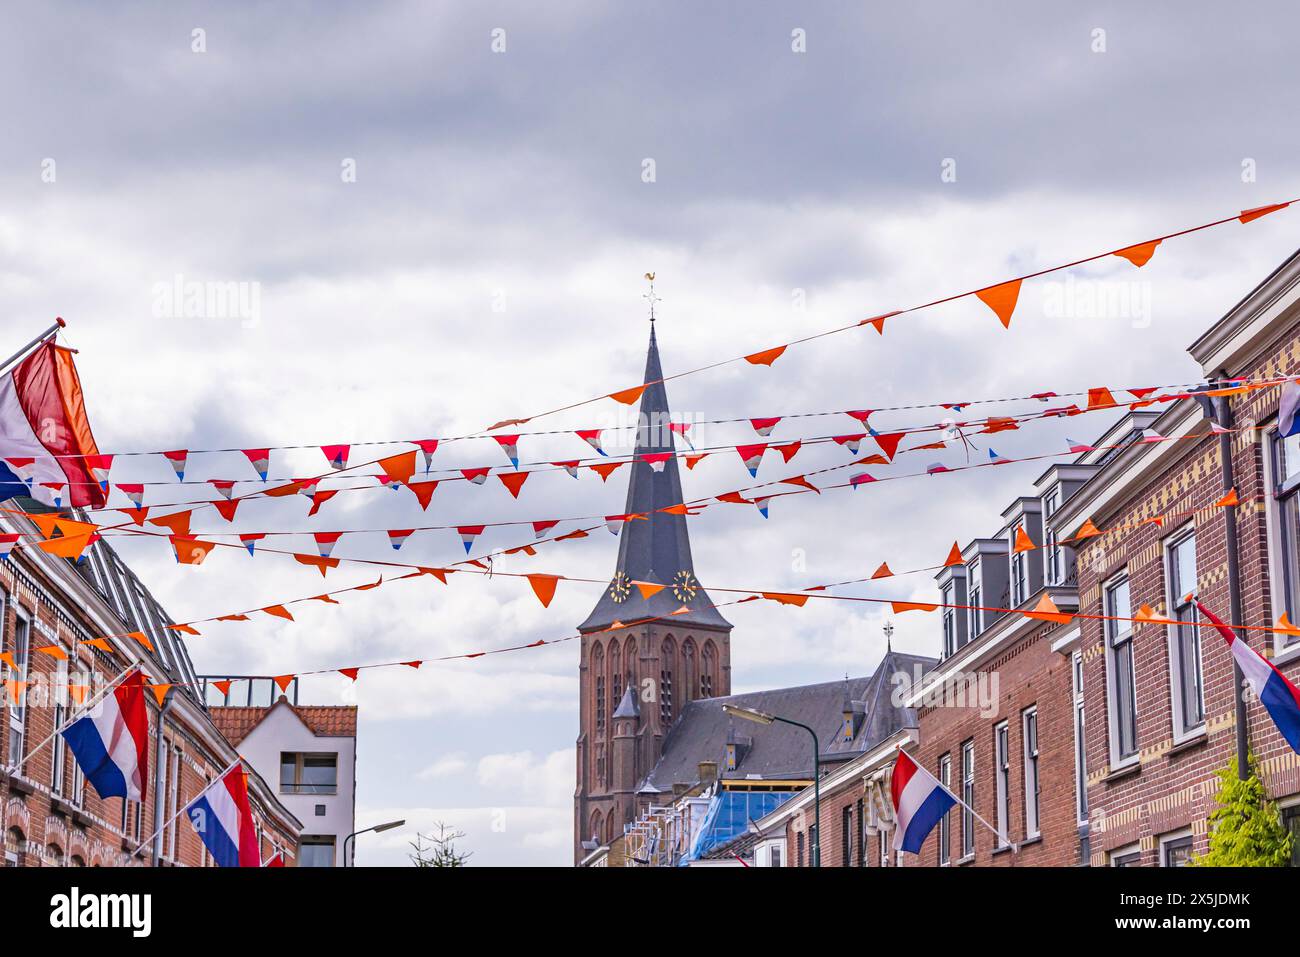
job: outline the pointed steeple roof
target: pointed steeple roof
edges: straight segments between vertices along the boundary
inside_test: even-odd
[[[613,718],[617,719],[624,718],[638,718],[640,713],[637,698],[633,691],[633,687],[630,683],[625,689],[623,696],[618,706],[613,714]]]
[[[635,460],[631,464],[625,514],[644,514],[646,519],[625,521],[621,531],[615,577],[579,630],[584,632],[607,628],[616,621],[631,623],[643,618],[667,616],[665,624],[677,621],[688,626],[727,630],[732,627],[713,606],[712,601],[695,578],[686,517],[658,511],[683,501],[678,458],[671,456],[657,473],[641,454],[675,451],[670,412],[655,333],[652,323],[641,402]],[[650,598],[643,600],[631,581],[647,581],[668,586]],[[678,615],[671,614],[684,606],[688,611]]]

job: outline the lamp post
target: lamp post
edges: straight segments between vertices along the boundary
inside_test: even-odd
[[[402,826],[406,823],[404,819],[380,824],[353,832],[345,838],[343,849],[344,866],[354,866],[349,855],[348,845],[357,835],[370,832],[378,833],[398,827]]]
[[[777,722],[801,728],[809,733],[813,741],[814,803],[814,815],[813,838],[811,844],[812,866],[820,868],[820,746],[816,732],[806,724],[782,717],[753,709],[728,704],[723,706],[724,713],[761,724],[770,725]]]

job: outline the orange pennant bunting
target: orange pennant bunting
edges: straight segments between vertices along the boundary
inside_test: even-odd
[[[413,476],[416,468],[416,458],[417,450],[410,451],[387,457],[379,460],[379,467],[389,478],[399,481],[403,484],[407,484]]]
[[[173,535],[169,537],[175,551],[178,563],[184,564],[201,565],[215,546],[215,543],[202,541],[189,536]]]
[[[282,693],[287,693],[288,688],[295,678],[293,674],[275,676],[273,680],[280,689]]]
[[[158,705],[162,706],[168,693],[173,686],[171,683],[165,683],[163,684],[149,684],[149,689],[153,694]]]
[[[127,634],[126,637],[131,638],[135,640],[151,652],[153,652],[155,649],[149,638],[143,632],[135,631]]]
[[[549,574],[528,574],[527,578],[538,599],[544,607],[548,607],[554,596],[560,576]]]
[[[780,358],[782,354],[786,351],[787,346],[783,345],[745,356],[746,361],[752,364],[758,365],[762,365],[770,367],[776,359]]]
[[[295,620],[290,612],[282,605],[278,605],[266,606],[260,610],[271,616],[282,618],[291,621]]]
[[[808,600],[809,596],[797,594],[770,592],[762,592],[762,597],[782,604],[802,607]]]
[[[184,536],[189,534],[192,509],[161,516],[154,516],[147,521],[152,524],[168,528],[173,535]]]
[[[329,569],[338,567],[340,560],[335,558],[328,558],[315,555],[295,553],[294,556],[295,560],[302,564],[317,568],[323,577],[325,577]]]
[[[1277,633],[1294,636],[1300,635],[1300,628],[1296,628],[1289,620],[1287,615],[1284,611],[1280,616],[1273,630]]]
[[[1154,240],[1149,242],[1135,245],[1117,251],[1113,254],[1129,261],[1136,267],[1142,267],[1151,259],[1156,249],[1160,244],[1162,240]]]
[[[950,567],[964,564],[960,548],[957,542],[954,543],[944,564],[944,567]]]
[[[220,691],[223,696],[227,696],[229,693],[233,682],[229,680],[215,680],[211,683]]]
[[[599,474],[603,481],[607,481],[611,474],[625,463],[620,462],[613,462],[615,463],[593,464],[588,467]]]
[[[1067,623],[1074,617],[1070,614],[1061,612],[1048,593],[1044,592],[1033,610],[1022,613],[1028,618],[1053,622],[1061,624]]]
[[[1021,280],[1018,279],[977,291],[976,296],[995,313],[1005,328],[1009,328],[1012,315],[1016,306],[1021,286]]]
[[[645,385],[641,385],[610,394],[607,396],[622,404],[631,405],[638,401],[645,389]]]
[[[1027,534],[1023,526],[1017,526],[1016,531],[1013,552],[1018,553],[1036,549],[1038,547]]]
[[[637,588],[640,593],[643,600],[647,600],[665,589],[667,586],[651,582],[639,581],[634,581],[632,584]]]
[[[894,613],[898,614],[909,611],[916,611],[933,612],[939,606],[933,603],[892,601],[891,606]]]
[[[1229,492],[1216,502],[1214,504],[1215,507],[1228,507],[1241,505],[1240,503],[1236,489],[1232,488]]]
[[[1268,205],[1245,210],[1237,217],[1242,224],[1246,224],[1269,214],[1288,207],[1291,203],[1281,203]]]
[[[37,647],[33,650],[47,655],[58,660],[68,660],[68,654],[60,647],[56,645]]]
[[[74,560],[79,558],[90,543],[91,534],[74,536],[65,536],[36,543],[38,548],[55,556]]]
[[[73,702],[79,705],[84,703],[90,686],[84,685],[70,684],[66,687]]]
[[[513,497],[517,499],[521,489],[531,473],[527,472],[511,472],[507,473],[498,473],[497,476]]]
[[[872,580],[884,578],[893,577],[893,573],[886,562],[882,562],[878,569],[871,575]]]
[[[80,643],[105,652],[112,652],[112,646],[106,638],[98,637],[97,638],[87,639]]]
[[[170,629],[185,634],[193,636],[199,636],[201,633],[195,628],[188,624],[173,624],[166,626]]]
[[[357,680],[359,673],[359,669],[356,667],[351,667],[347,668],[342,668],[338,669],[339,672],[350,679],[355,682]]]
[[[1087,519],[1080,527],[1073,540],[1080,540],[1101,535],[1102,533],[1091,519]]]

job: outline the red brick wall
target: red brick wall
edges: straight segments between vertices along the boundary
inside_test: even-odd
[[[994,728],[1005,719],[1009,734],[1008,840],[1021,845],[1019,852],[995,851],[996,835],[974,820],[974,859],[964,862],[981,866],[1066,866],[1078,863],[1078,830],[1074,801],[1074,760],[1073,697],[1070,658],[1050,650],[1051,637],[1059,632],[1059,625],[1043,625],[1021,639],[981,670],[998,674],[997,715],[983,717],[976,708],[924,707],[918,712],[920,745],[913,753],[919,763],[938,778],[940,756],[951,755],[951,790],[961,797],[961,750],[964,741],[974,741],[974,810],[996,828],[997,817]],[[1025,844],[1025,790],[1022,712],[1031,706],[1037,706],[1040,792],[1039,800],[1040,838]],[[936,866],[939,862],[939,831],[936,826],[918,855],[904,854],[906,866]],[[960,806],[949,811],[952,865],[962,860],[962,818]]]

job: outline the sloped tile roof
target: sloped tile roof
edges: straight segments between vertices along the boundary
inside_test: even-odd
[[[222,706],[209,708],[213,722],[221,733],[234,745],[240,744],[274,708],[282,704],[291,709],[317,737],[355,737],[357,732],[357,706],[315,706],[293,705],[282,697],[271,707]]]

